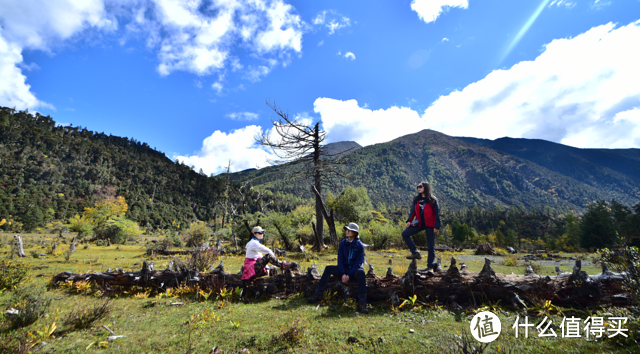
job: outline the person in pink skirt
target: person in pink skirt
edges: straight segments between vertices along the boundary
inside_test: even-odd
[[[268,274],[266,267],[269,263],[281,268],[283,271],[290,267],[293,263],[282,262],[278,260],[272,250],[262,244],[262,240],[264,236],[264,230],[259,226],[255,226],[252,231],[253,236],[246,246],[246,253],[243,271],[242,280],[249,280],[254,277]]]

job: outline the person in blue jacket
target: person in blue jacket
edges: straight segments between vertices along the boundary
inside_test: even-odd
[[[428,255],[427,260],[427,268],[435,268],[435,235],[439,230],[441,226],[440,217],[440,208],[437,198],[432,194],[430,186],[428,182],[424,181],[417,185],[418,194],[413,200],[411,211],[406,223],[405,229],[402,233],[403,238],[411,252],[407,259],[421,259],[422,257],[411,237],[422,230],[426,230]]]
[[[326,267],[321,278],[319,283],[316,288],[314,295],[306,300],[310,303],[316,303],[322,298],[322,294],[327,287],[330,276],[340,277],[341,281],[346,284],[357,279],[358,285],[358,311],[364,314],[368,314],[367,305],[367,299],[366,276],[363,267],[365,252],[364,244],[359,240],[359,227],[356,223],[351,223],[345,227],[347,238],[340,242],[338,252],[338,266],[331,265]]]

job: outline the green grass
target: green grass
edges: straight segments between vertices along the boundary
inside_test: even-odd
[[[245,348],[252,353],[274,352],[329,353],[345,352],[366,353],[438,353],[451,336],[467,333],[473,312],[455,312],[436,303],[429,303],[410,309],[404,307],[399,311],[384,303],[371,304],[371,313],[367,315],[356,314],[354,304],[337,299],[322,305],[308,305],[302,295],[292,295],[285,299],[263,298],[250,303],[219,301],[213,295],[207,302],[197,302],[188,295],[181,298],[161,298],[154,304],[154,293],[148,299],[136,299],[131,296],[139,291],[133,290],[112,299],[113,311],[88,329],[72,331],[63,326],[63,320],[70,312],[83,306],[90,306],[100,301],[91,290],[84,294],[73,294],[63,288],[47,291],[54,299],[46,318],[42,318],[26,329],[34,333],[49,325],[57,318],[58,328],[41,352],[72,353],[91,352],[136,353],[184,353],[190,347],[192,353],[208,353],[215,345],[229,353],[239,352]],[[43,273],[44,277],[32,278],[27,285],[31,287],[45,286],[52,276],[62,271],[84,272],[88,270],[99,271],[120,267],[129,270],[137,270],[146,258],[144,245],[134,244],[108,247],[91,245],[87,250],[80,244],[68,263],[62,255],[40,259],[29,257],[22,259],[31,266],[49,266],[43,269],[30,271],[32,276]],[[588,343],[584,338],[515,338],[512,326],[517,314],[506,308],[498,314],[502,322],[503,331],[498,339],[489,346],[488,352],[495,353],[510,349],[515,353],[548,353],[561,352],[580,353],[607,352],[622,353],[633,352],[638,348],[618,344],[616,339]],[[392,259],[395,275],[404,273],[409,263],[403,250],[389,250],[381,252],[368,252],[368,261],[373,264],[378,275],[383,275]],[[329,250],[316,255],[319,259],[315,260],[321,273],[325,265],[335,264],[336,255]],[[243,256],[223,256],[227,272],[237,272],[243,261]],[[497,272],[524,274],[524,266],[503,266],[497,262],[492,265]],[[45,235],[24,235],[25,244],[33,244],[24,251],[28,254],[33,249],[45,251],[34,244]],[[107,333],[100,325],[105,325],[118,334],[126,336],[111,342],[106,341]],[[483,261],[466,261],[470,271],[480,271]],[[3,310],[9,307],[10,291],[0,294]],[[155,269],[163,269],[170,259],[157,257]],[[544,276],[555,274],[554,266],[542,266]],[[562,317],[553,314],[554,325],[558,334]],[[2,325],[0,334],[4,339],[13,334]],[[587,318],[585,313],[564,311],[566,315]],[[315,261],[297,260],[304,270]],[[600,271],[598,267],[583,267],[590,275]],[[443,265],[448,265],[451,254],[442,253]],[[185,306],[170,306],[169,302],[183,301]],[[69,247],[58,242],[58,251]],[[9,251],[5,243],[0,251]],[[567,273],[570,267],[561,267]]]

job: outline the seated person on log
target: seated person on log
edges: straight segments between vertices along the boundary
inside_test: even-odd
[[[268,262],[281,268],[283,271],[290,267],[293,263],[280,262],[274,254],[272,250],[262,244],[261,241],[264,236],[264,230],[259,226],[255,226],[252,231],[253,236],[246,246],[246,256],[243,268],[242,280],[248,280],[257,276],[260,276],[268,274],[266,267]]]
[[[331,265],[326,267],[320,280],[316,288],[314,295],[306,300],[310,303],[317,303],[322,297],[323,291],[327,288],[328,282],[331,275],[341,278],[342,283],[347,284],[351,281],[357,280],[358,284],[358,311],[364,314],[368,314],[367,305],[367,299],[366,276],[363,267],[365,252],[364,244],[359,240],[359,227],[356,223],[351,223],[345,227],[347,238],[340,242],[338,252],[338,266]]]

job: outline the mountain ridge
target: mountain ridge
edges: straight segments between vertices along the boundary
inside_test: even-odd
[[[366,185],[372,201],[401,205],[406,204],[415,193],[415,185],[425,178],[433,185],[434,192],[446,207],[454,209],[475,206],[492,207],[496,205],[537,206],[544,205],[582,211],[594,200],[614,198],[628,206],[640,202],[640,180],[633,176],[579,158],[556,153],[553,157],[557,159],[561,156],[582,162],[580,173],[572,175],[566,172],[562,173],[525,158],[490,147],[471,139],[457,138],[428,129],[420,132],[406,135],[388,142],[363,147],[348,154],[355,164],[349,168],[359,182],[336,180],[338,189],[331,192],[336,193],[348,185]],[[301,181],[291,166],[276,166],[245,174],[231,175],[234,181],[251,181],[254,185],[300,196],[312,197],[307,187],[308,181]],[[607,176],[602,182],[579,174],[594,166],[598,167],[598,176]],[[623,152],[633,156],[635,150]]]

